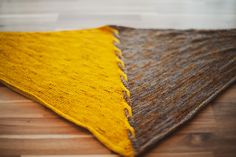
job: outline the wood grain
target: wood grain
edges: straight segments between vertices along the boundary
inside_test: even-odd
[[[111,152],[93,137],[88,131],[69,122],[61,118],[48,109],[37,103],[35,103],[5,87],[4,85],[0,84],[0,156],[43,157],[53,157],[57,156],[62,157],[109,157],[118,156]],[[144,155],[147,157],[190,157],[234,157],[236,153],[236,127],[235,123],[236,117],[236,84],[235,84],[226,91],[197,115],[194,119],[169,137],[160,143],[147,154]]]
[[[143,1],[129,0],[112,1],[110,0],[94,1],[82,0],[70,0],[66,1],[62,0],[51,1],[45,0],[0,0],[0,31],[40,31],[74,29],[92,27],[105,24],[113,24],[130,26],[142,28],[176,28],[180,29],[193,28],[209,29],[226,28],[235,28],[236,24],[235,18],[236,14],[236,1],[232,0],[202,0],[198,1],[180,0],[147,0]],[[163,142],[156,146],[147,156],[172,157],[200,157],[211,157],[215,156],[220,157],[234,157],[236,153],[235,149],[235,131],[236,109],[235,105],[236,101],[236,87],[234,85],[215,101],[208,106],[188,124]],[[38,104],[31,101],[11,91],[1,84],[0,85],[0,135],[54,135],[78,135],[90,135],[87,131],[70,123],[59,117],[52,112]],[[23,142],[15,144],[6,149],[6,146],[9,141],[5,140],[0,147],[0,156],[9,156],[46,157],[65,156],[69,157],[74,155],[82,157],[87,156],[100,157],[105,155],[110,156],[115,156],[98,142],[94,138],[94,144],[89,145],[90,149],[87,152],[81,153],[82,146],[77,143],[70,142],[71,145],[75,144],[78,150],[74,150],[70,149],[65,153],[60,152],[59,147],[51,147],[57,145],[48,141],[43,143],[53,150],[49,152],[39,147],[33,146],[17,149],[18,145],[27,144],[27,140],[20,140]],[[191,147],[191,150],[186,142],[176,137],[180,134],[186,137],[195,133],[202,134],[215,133],[214,142],[210,143],[210,148],[206,147],[201,153],[195,149],[205,147],[200,144]],[[176,146],[171,145],[172,141],[178,146],[173,152],[172,149]],[[97,153],[97,147],[105,152]],[[226,146],[221,145],[221,141],[227,142]],[[36,143],[36,139],[31,142]],[[11,140],[12,144],[15,141]]]

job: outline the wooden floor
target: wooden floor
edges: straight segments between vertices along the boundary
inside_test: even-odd
[[[17,0],[0,0],[0,31],[40,31],[55,30],[74,29],[92,27],[107,24],[112,24],[146,28],[175,28],[182,29],[197,28],[201,29],[236,28],[236,0],[145,0],[141,1],[133,0],[118,0],[120,1],[104,0],[95,1],[89,0]],[[71,156],[75,155],[81,157],[106,157],[116,156],[100,143],[87,131],[59,117],[51,111],[39,104],[31,101],[0,84],[0,156],[9,156],[40,157],[45,156],[52,157],[60,155],[65,156]],[[236,84],[226,91],[213,102],[209,105],[189,123],[162,142],[149,152],[146,156],[151,157],[236,157]]]
[[[61,118],[48,109],[39,104],[32,101],[12,91],[0,83],[0,156],[13,156],[36,157],[52,157],[60,155],[64,157],[72,156],[87,157],[110,157],[117,156],[110,151],[99,142],[87,131]],[[151,157],[159,156],[160,157],[236,157],[236,84],[234,84],[213,102],[205,108],[190,122],[159,144],[144,156]]]

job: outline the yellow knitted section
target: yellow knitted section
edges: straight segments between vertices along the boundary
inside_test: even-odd
[[[123,91],[129,93],[121,81],[120,77],[127,78],[123,71],[118,67],[118,63],[122,63],[115,54],[120,51],[113,45],[117,40],[114,36],[115,30],[109,27],[101,27],[101,28],[73,31],[47,32],[0,32],[0,80],[14,90],[22,94],[43,104],[63,117],[76,124],[86,128],[91,132],[104,144],[115,152],[125,156],[134,156],[132,145],[128,137],[129,132],[134,133],[133,129],[130,125],[124,112],[126,108],[131,116],[131,109],[123,97]]]

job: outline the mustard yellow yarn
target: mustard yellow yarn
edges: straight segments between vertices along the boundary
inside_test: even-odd
[[[11,88],[37,101],[46,106],[65,118],[91,131],[101,142],[114,151],[125,156],[132,156],[134,155],[131,143],[128,137],[129,130],[133,133],[133,129],[129,124],[124,112],[126,108],[131,115],[131,109],[124,99],[122,91],[128,92],[122,83],[120,77],[122,74],[126,79],[126,75],[122,72],[118,66],[118,62],[122,63],[114,53],[119,51],[113,44],[117,39],[113,36],[114,30],[109,27],[107,27],[75,31],[47,32],[0,32],[0,80]]]

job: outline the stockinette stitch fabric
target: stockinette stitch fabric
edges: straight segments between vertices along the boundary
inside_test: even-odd
[[[134,136],[134,131],[127,120],[127,116],[131,116],[131,109],[124,97],[124,93],[129,97],[129,92],[122,82],[121,78],[125,81],[127,77],[121,69],[124,65],[118,56],[121,55],[119,49],[114,46],[114,42],[118,42],[114,34],[116,31],[110,27],[101,27],[101,28],[73,31],[45,32],[0,32],[0,81],[12,89],[40,103],[54,111],[61,116],[74,123],[87,129],[91,132],[105,145],[115,152],[125,156],[134,156],[133,149],[128,136]]]

